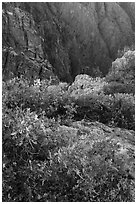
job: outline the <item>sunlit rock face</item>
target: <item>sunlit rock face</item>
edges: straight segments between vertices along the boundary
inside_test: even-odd
[[[9,78],[17,74],[19,75],[24,73],[31,78],[45,78],[55,74],[63,81],[70,82],[74,80],[75,76],[81,73],[88,74],[92,76],[97,75],[101,71],[105,75],[111,66],[112,61],[116,60],[118,50],[122,49],[126,46],[130,46],[134,44],[135,16],[135,4],[126,2],[115,3],[99,2],[80,3],[76,2],[54,3],[45,2],[41,3],[26,3],[3,3],[3,52],[3,75],[5,79]],[[29,64],[29,66],[24,65],[22,69],[22,63]],[[24,57],[19,57],[23,51]],[[11,47],[15,55],[11,54]],[[97,74],[94,73],[98,70]]]
[[[3,7],[2,32],[3,36],[2,40],[3,46],[2,52],[3,52],[2,58],[3,70],[3,79],[6,80],[11,78],[15,76],[19,77],[22,75],[30,79],[30,80],[34,80],[37,78],[43,79],[45,78],[49,78],[54,75],[53,73],[53,69],[52,65],[48,62],[47,56],[44,56],[42,47],[41,43],[42,39],[40,35],[38,33],[36,29],[36,24],[31,14],[20,8],[18,4],[7,3],[3,3]]]

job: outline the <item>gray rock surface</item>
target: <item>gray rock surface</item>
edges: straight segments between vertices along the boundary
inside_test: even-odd
[[[51,3],[47,2],[37,3],[22,2],[12,3],[3,3],[3,18],[2,22],[3,36],[3,68],[4,72],[3,72],[5,79],[9,78],[8,73],[13,72],[13,75],[18,72],[18,66],[23,66],[18,64],[16,58],[23,52],[25,56],[25,61],[28,65],[28,59],[32,71],[36,77],[46,78],[48,74],[44,70],[50,68],[44,63],[44,69],[41,69],[41,61],[47,60],[52,66],[52,72],[60,78],[61,80],[71,82],[77,74],[84,73],[94,76],[95,75],[95,70],[99,70],[97,72],[101,71],[103,75],[107,73],[112,63],[117,57],[117,53],[119,49],[122,49],[126,46],[130,46],[134,44],[135,7],[135,3],[125,2],[115,3],[101,2],[77,3],[79,2]],[[4,51],[10,48],[10,46],[17,55],[16,57],[12,57],[13,64],[10,66],[11,61],[7,59],[8,54]],[[22,58],[19,57],[19,64],[22,64]],[[24,69],[27,69],[26,64]]]

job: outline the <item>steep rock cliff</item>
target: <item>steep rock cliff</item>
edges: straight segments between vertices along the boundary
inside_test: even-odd
[[[77,74],[84,73],[94,76],[94,70],[99,70],[105,75],[111,66],[111,64],[117,57],[117,52],[125,46],[131,46],[134,42],[135,8],[134,3],[107,3],[100,2],[92,3],[94,2],[84,3],[73,2],[57,3],[32,3],[26,2],[21,3],[3,3],[3,77],[6,79],[11,77],[11,75],[19,75],[24,73],[31,78],[45,78],[55,74],[63,81],[72,81]]]
[[[10,3],[3,3],[3,10],[2,29],[3,41],[2,39],[3,47],[2,51],[3,53],[2,57],[3,73],[3,79],[5,80],[15,76],[21,77],[19,76],[23,75],[31,80],[33,80],[37,78],[43,79],[44,78],[49,78],[50,76],[54,76],[53,72],[53,68],[52,66],[47,59],[47,56],[44,56],[41,44],[41,36],[39,36],[35,28],[35,23],[30,13],[28,13],[18,7],[18,5]]]

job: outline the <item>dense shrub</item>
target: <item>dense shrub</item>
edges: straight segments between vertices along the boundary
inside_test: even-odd
[[[121,58],[126,52],[130,51],[134,51],[135,49],[135,45],[131,45],[133,46],[125,46],[124,49],[119,49],[117,53],[117,58]]]
[[[130,192],[131,183],[126,178],[126,174],[123,170],[122,166],[124,165],[124,161],[121,157],[118,163],[117,158],[113,155],[117,148],[117,144],[113,143],[108,140],[101,140],[93,140],[91,148],[86,148],[86,140],[84,145],[80,143],[73,147],[65,148],[62,155],[65,165],[70,167],[70,172],[75,171],[79,178],[78,184],[76,190],[77,193],[77,188],[83,190],[83,196],[82,201],[123,201],[132,200]]]
[[[117,126],[122,128],[133,129],[135,128],[135,105],[134,103],[135,99],[134,95],[135,91],[135,84],[134,80],[135,70],[135,55],[134,51],[129,50],[124,53],[123,57],[118,59],[112,64],[112,68],[110,72],[106,78],[102,78],[98,77],[97,78],[93,78],[87,75],[80,75],[76,76],[75,80],[71,86],[68,89],[71,98],[77,105],[75,116],[75,119],[78,120],[85,119],[93,121],[99,121],[106,124]]]
[[[67,134],[63,129],[64,125],[71,126],[73,120],[79,120],[86,119],[92,121],[98,121],[113,126],[134,130],[135,126],[135,98],[134,94],[130,93],[125,94],[120,81],[119,85],[115,82],[108,83],[103,79],[97,78],[93,80],[89,76],[87,82],[81,89],[82,82],[79,80],[68,88],[68,83],[51,84],[50,81],[42,81],[36,80],[33,85],[23,78],[20,79],[16,78],[3,83],[2,129],[3,139],[3,201],[8,202],[37,202],[41,201],[46,202],[58,202],[62,201],[71,202],[85,201],[92,202],[109,202],[113,201],[118,202],[134,201],[134,185],[133,178],[129,178],[129,173],[123,168],[126,162],[125,158],[121,156],[115,157],[115,151],[117,153],[118,145],[115,141],[111,141],[106,138],[102,140],[98,137],[94,140],[92,135],[84,134],[84,141],[80,132],[74,133],[74,128],[72,133]]]
[[[117,58],[112,64],[112,66],[107,76],[106,77],[106,78],[108,82],[114,81],[126,84],[131,84],[135,85],[135,51],[128,50],[128,51],[124,53],[124,54],[121,58]]]
[[[135,129],[135,98],[133,94],[121,94],[119,93],[114,95],[114,102],[112,108],[112,114],[113,112],[112,118],[112,122],[116,124],[115,125],[122,128],[131,129]]]
[[[113,81],[114,82],[111,82],[107,85],[103,87],[103,89],[104,93],[110,95],[108,94],[121,93],[130,93],[128,94],[132,93],[135,94],[135,85],[132,83],[126,84]]]
[[[100,94],[95,93],[91,95],[83,96],[82,95],[77,99],[76,103],[78,107],[76,109],[75,117],[81,119],[85,118],[86,119],[93,121],[99,121],[103,123],[124,128],[131,129],[135,129],[135,98],[133,94],[123,94],[121,93],[105,95],[103,92],[99,93]]]
[[[45,115],[50,118],[61,119],[61,121],[65,123],[71,120],[80,120],[84,118],[93,121],[99,121],[106,124],[110,124],[116,126],[129,129],[134,129],[134,119],[135,115],[134,110],[134,94],[129,94],[121,93],[120,88],[116,86],[115,82],[106,85],[105,81],[103,86],[99,84],[102,84],[102,80],[98,78],[99,79],[94,80],[92,84],[87,88],[83,89],[77,92],[77,89],[79,90],[79,86],[74,88],[73,85],[68,89],[67,83],[60,83],[56,85],[50,85],[48,81],[35,81],[34,85],[30,85],[26,80],[13,79],[6,83],[3,83],[3,108],[7,108],[13,110],[17,107],[19,107],[23,110],[28,108],[32,111],[36,111],[38,115],[41,115],[41,111],[45,111]],[[88,87],[88,84],[85,86]]]
[[[61,146],[65,146],[69,138],[62,137],[62,134],[57,134],[56,130],[58,126],[54,119],[48,119],[43,116],[42,115],[39,119],[37,114],[29,110],[23,111],[18,108],[13,111],[3,115],[3,168],[3,189],[4,193],[3,196],[5,201],[32,201],[30,200],[39,201],[42,193],[42,198],[46,201],[50,200],[54,202],[54,192],[58,191],[54,185],[58,177],[57,173],[62,175],[64,167],[61,168],[59,173],[59,168],[57,159],[56,154]],[[44,193],[47,194],[44,198]]]
[[[115,158],[114,153],[118,147],[117,143],[107,140],[93,140],[91,148],[86,148],[86,146],[89,141],[89,135],[87,135],[87,139],[80,141],[80,132],[75,136],[72,134],[67,134],[60,130],[58,122],[53,119],[49,119],[44,116],[44,114],[39,117],[35,112],[31,112],[30,109],[24,110],[17,108],[13,112],[5,110],[3,116],[3,201],[12,202],[22,201],[23,202],[55,201],[70,201],[68,202],[77,201],[133,201],[134,199],[131,191],[134,185],[131,179],[128,178],[128,174],[123,168],[124,162],[125,164],[124,158]]]
[[[108,84],[105,79],[106,78],[102,78],[98,77],[94,78],[90,76],[85,74],[80,74],[82,75],[77,75],[75,78],[75,80],[69,88],[69,92],[70,92],[72,96],[74,92],[74,94],[78,94],[76,93],[80,94],[82,91],[82,90],[87,94],[95,92],[100,92],[103,88],[104,86]]]
[[[8,108],[13,110],[14,108],[19,107],[23,109],[30,108],[31,111],[35,111],[40,114],[43,110],[48,117],[56,118],[59,114],[62,117],[66,117],[70,118],[73,117],[73,112],[75,112],[75,108],[74,105],[69,97],[67,90],[67,83],[60,83],[56,85],[52,85],[47,81],[40,81],[38,80],[34,81],[34,84],[30,85],[29,82],[24,79],[20,79],[16,78],[7,82],[3,82],[3,104],[5,104]]]

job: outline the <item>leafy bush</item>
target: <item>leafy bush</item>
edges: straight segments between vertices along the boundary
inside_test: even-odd
[[[88,94],[89,93],[96,92],[100,92],[104,86],[108,84],[105,79],[106,78],[99,78],[101,77],[92,78],[91,76],[84,74],[80,74],[82,75],[77,75],[75,78],[75,80],[69,88],[69,92],[70,92],[72,96],[73,92],[74,94],[79,93],[83,92],[82,91],[82,90]]]
[[[112,67],[110,71],[106,77],[106,78],[108,82],[115,81],[126,84],[134,84],[135,86],[135,51],[128,50],[128,51],[124,53],[124,54],[121,58],[117,58],[112,64]]]
[[[109,84],[104,86],[103,89],[104,93],[110,95],[108,94],[121,93],[126,93],[130,94],[131,93],[135,94],[135,85],[131,83],[130,84],[126,84],[117,82],[113,81],[115,82],[110,82]]]
[[[73,147],[65,148],[62,155],[64,164],[69,167],[71,173],[73,170],[79,176],[78,185],[75,187],[76,193],[80,188],[82,195],[81,201],[99,201],[97,202],[105,201],[103,202],[110,201],[123,201],[132,200],[132,197],[130,193],[131,184],[128,180],[126,174],[123,169],[124,161],[121,157],[118,162],[114,154],[114,153],[118,147],[115,143],[111,142],[108,140],[98,140],[100,139],[93,141],[92,140],[92,144],[91,148],[86,148],[86,144],[87,140],[86,140],[84,145],[80,143]]]
[[[119,93],[106,95],[102,92],[100,93],[95,93],[91,95],[84,96],[80,96],[77,100],[76,103],[78,107],[76,109],[75,118],[83,119],[84,118],[93,121],[98,121],[103,123],[128,129],[135,129],[135,98],[133,94],[127,94]]]
[[[135,98],[133,94],[121,94],[119,93],[114,95],[114,103],[112,107],[112,114],[113,112],[112,122],[114,122],[116,126],[123,128],[130,129],[135,129]]]
[[[34,85],[29,85],[28,81],[21,79],[17,79],[17,78],[3,84],[3,108],[7,108],[13,110],[17,107],[19,107],[23,110],[30,108],[31,111],[36,111],[38,115],[41,115],[41,111],[45,111],[45,115],[50,118],[61,119],[61,123],[67,123],[72,120],[80,120],[84,118],[93,121],[99,121],[106,124],[109,124],[123,128],[134,129],[135,122],[134,103],[135,98],[133,94],[124,94],[126,93],[119,94],[120,92],[124,92],[124,90],[119,90],[122,89],[120,84],[113,82],[106,85],[106,83],[101,87],[102,79],[96,79],[92,85],[88,88],[82,89],[81,92],[75,93],[78,91],[74,89],[73,85],[68,89],[67,83],[60,83],[56,85],[50,85],[48,81],[35,81]]]
[[[48,192],[48,198],[43,198],[47,200],[51,200],[54,195],[48,188],[54,188],[54,182],[52,185],[52,180],[56,183],[56,175],[54,175],[54,170],[56,172],[57,165],[56,156],[53,154],[58,152],[59,148],[67,142],[66,138],[59,134],[56,134],[56,130],[59,125],[52,119],[48,119],[43,116],[39,119],[37,114],[29,110],[23,111],[17,107],[11,115],[11,112],[3,115],[3,163],[4,167],[3,172],[3,181],[4,201],[28,201],[32,200],[37,201],[41,198],[40,193],[46,192],[46,188]],[[55,160],[52,166],[52,160]],[[45,178],[45,183],[43,182]]]
[[[3,104],[5,104],[8,108],[13,110],[14,108],[19,107],[23,109],[30,108],[31,111],[35,111],[40,114],[43,110],[48,117],[52,117],[56,118],[59,114],[62,117],[68,117],[68,119],[72,118],[73,116],[73,110],[75,113],[75,106],[72,102],[68,95],[67,88],[67,83],[60,83],[56,85],[50,85],[49,81],[42,81],[36,80],[33,85],[30,85],[28,81],[24,79],[20,79],[16,78],[7,82],[3,82]]]
[[[81,139],[81,132],[74,133],[74,128],[72,133],[67,133],[62,129],[64,124],[70,126],[73,120],[80,120],[84,118],[123,128],[131,129],[135,129],[135,98],[134,94],[117,93],[124,87],[119,87],[115,82],[108,83],[103,79],[97,78],[93,80],[90,78],[81,90],[81,81],[78,81],[68,88],[68,83],[51,84],[48,80],[42,81],[37,80],[31,85],[28,80],[16,78],[3,83],[3,113],[2,117],[3,147],[3,201],[8,202],[64,202],[78,202],[85,201],[92,202],[111,201],[120,202],[134,201],[134,183],[132,178],[129,178],[129,174],[124,168],[126,161],[123,157],[116,157],[116,153],[119,145],[113,141],[105,139],[101,140],[99,137],[95,139],[90,139],[92,135],[83,135],[85,139]]]
[[[118,50],[117,57],[117,58],[121,58],[126,52],[130,51],[134,51],[135,49],[135,45],[131,45],[133,46],[128,47],[130,46],[125,46],[124,49],[122,49]]]
[[[103,140],[96,139],[92,141],[92,145],[88,149],[87,146],[90,136],[89,134],[85,140],[80,140],[80,132],[75,135],[71,134],[67,134],[61,130],[58,122],[53,119],[49,119],[44,116],[44,112],[39,118],[35,112],[31,112],[30,109],[22,110],[18,107],[13,110],[4,110],[3,115],[3,201],[10,202],[37,202],[41,201],[46,202],[54,202],[65,201],[69,202],[86,201],[133,201],[134,199],[131,191],[134,185],[123,167],[125,162],[123,158],[117,158],[114,153],[117,152],[118,144],[107,139]]]
[[[134,95],[135,91],[134,73],[135,65],[135,55],[134,51],[129,50],[124,53],[123,57],[118,59],[113,63],[112,68],[110,72],[106,78],[102,78],[98,77],[97,78],[93,78],[87,75],[80,75],[76,76],[75,80],[71,86],[68,89],[70,96],[73,101],[77,106],[75,116],[74,118],[77,120],[86,119],[92,121],[99,121],[103,123],[129,129],[135,129],[135,112],[134,103],[135,99]]]

